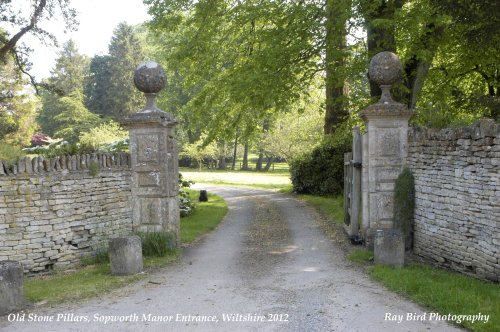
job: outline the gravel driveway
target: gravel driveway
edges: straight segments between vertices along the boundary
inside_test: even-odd
[[[260,331],[453,331],[458,329],[442,322],[429,321],[427,312],[424,320],[406,319],[425,312],[418,306],[382,288],[344,258],[344,252],[323,234],[316,215],[305,204],[287,195],[254,189],[204,186],[197,185],[197,189],[205,188],[224,197],[229,205],[229,212],[219,228],[194,245],[184,249],[181,260],[138,283],[113,292],[109,295],[83,303],[67,304],[51,308],[37,308],[25,314],[24,321],[8,322],[6,317],[1,318],[0,331]],[[34,318],[48,321],[34,322]]]

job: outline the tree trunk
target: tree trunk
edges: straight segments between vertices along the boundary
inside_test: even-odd
[[[222,153],[219,155],[218,166],[217,168],[220,170],[225,170],[226,168],[226,164],[225,147],[225,143],[226,142],[222,141],[219,144],[219,149],[220,149]]]
[[[362,2],[361,7],[366,24],[367,36],[368,56],[370,60],[377,53],[384,51],[396,52],[396,43],[394,33],[394,27],[390,24],[375,24],[373,23],[383,19],[389,21],[393,20],[396,9],[401,8],[404,2],[400,0],[398,1],[381,1],[377,7],[372,9],[373,3],[372,1],[366,1]],[[370,81],[370,93],[373,98],[381,95],[381,91],[377,84]]]
[[[414,109],[418,100],[419,95],[422,90],[434,57],[438,48],[438,46],[444,34],[444,26],[440,26],[436,27],[434,23],[430,23],[426,25],[426,30],[414,47],[413,54],[411,58],[407,62],[404,67],[406,78],[405,84],[408,91],[404,99],[410,109]],[[427,58],[419,57],[416,53],[424,50],[426,50]]]
[[[268,159],[263,171],[265,172],[269,171],[269,170],[273,163],[274,159],[272,156],[270,157],[268,157]]]
[[[324,129],[324,134],[333,134],[336,126],[347,120],[348,115],[344,93],[345,69],[346,45],[346,23],[349,17],[351,5],[351,0],[326,0],[326,55],[325,59],[326,63],[326,107]]]
[[[249,170],[248,160],[249,146],[248,142],[246,142],[244,146],[244,152],[242,165],[241,170]]]
[[[236,161],[237,155],[238,137],[238,135],[236,135],[234,143],[233,158],[231,169],[234,170],[235,170]]]
[[[262,171],[262,167],[264,156],[264,154],[262,150],[259,153],[258,159],[256,163],[256,171]]]

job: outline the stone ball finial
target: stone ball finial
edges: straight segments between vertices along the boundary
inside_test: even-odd
[[[153,61],[147,61],[140,64],[137,68],[134,75],[134,83],[137,89],[147,94],[153,93],[157,93],[165,87],[166,83],[166,77],[164,69],[157,63]]]
[[[401,62],[397,55],[391,52],[386,51],[376,54],[371,60],[369,66],[369,76],[370,80],[380,86],[387,85],[392,85],[400,80],[402,77],[403,70]]]

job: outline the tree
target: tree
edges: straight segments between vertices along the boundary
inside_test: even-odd
[[[18,2],[14,4],[20,7],[14,6],[11,0],[4,0],[0,2],[0,22],[17,28],[17,32],[10,36],[0,33],[0,63],[6,64],[11,56],[19,70],[29,76],[32,82],[37,89],[35,79],[28,72],[30,64],[27,58],[30,51],[29,47],[23,45],[19,45],[21,40],[26,34],[30,33],[42,39],[46,42],[51,42],[57,46],[57,41],[53,34],[43,28],[43,23],[58,13],[63,19],[65,24],[65,28],[69,30],[73,30],[77,27],[76,15],[76,11],[70,7],[70,0],[36,0],[23,4],[31,9],[27,11]]]
[[[60,98],[59,102],[60,106],[60,113],[53,118],[55,125],[54,132],[54,136],[63,138],[71,143],[76,143],[78,140],[81,133],[88,131],[99,124],[100,122],[99,116],[88,111],[84,105],[82,91],[74,90],[69,94]]]
[[[350,16],[351,8],[351,0],[326,0],[326,25],[325,48],[326,94],[326,107],[324,129],[324,134],[333,134],[335,131],[335,127],[346,121],[349,115],[347,108],[347,100],[344,94],[345,83],[347,76],[346,64],[347,58],[347,43],[346,39],[348,32],[346,27]]]
[[[89,110],[97,114],[104,116],[110,116],[110,95],[112,71],[111,66],[112,60],[109,55],[96,55],[91,59],[89,70],[89,75],[84,87],[85,97],[85,103]]]
[[[42,100],[43,104],[37,120],[43,132],[52,136],[57,132],[61,133],[61,125],[54,121],[54,118],[67,110],[67,104],[63,106],[62,98],[72,95],[75,96],[82,93],[85,80],[88,75],[88,71],[89,59],[79,53],[77,48],[74,42],[71,40],[64,44],[63,48],[60,53],[53,70],[51,72],[51,77],[44,81],[44,89],[42,93]]]
[[[135,32],[133,27],[123,22],[119,24],[115,30],[109,46],[109,68],[110,72],[109,81],[109,88],[107,92],[108,107],[106,111],[111,117],[117,120],[130,113],[139,111],[141,107],[144,103],[142,95],[135,87],[133,83],[133,76],[136,68],[144,59],[139,39]]]
[[[317,38],[325,31],[322,22],[325,13],[320,1],[285,2],[269,1],[248,1],[244,2],[222,1],[187,1],[183,2],[147,0],[154,18],[152,26],[156,31],[179,32],[168,58],[170,67],[174,66],[184,79],[186,88],[196,91],[185,107],[191,115],[191,122],[199,124],[203,128],[210,128],[208,139],[234,139],[236,126],[240,129],[243,140],[257,130],[253,124],[266,120],[269,113],[286,111],[288,105],[301,98],[303,92],[320,67],[324,38]]]
[[[324,96],[324,91],[318,90],[311,92],[311,97],[294,106],[293,110],[285,114],[278,116],[274,124],[273,128],[264,135],[264,150],[267,154],[284,160],[289,163],[294,159],[310,151],[322,141],[323,131],[322,118],[324,115],[322,111]]]
[[[29,145],[30,139],[36,128],[35,117],[38,100],[29,93],[29,89],[27,88],[28,82],[23,78],[22,74],[15,65],[13,60],[9,59],[7,63],[0,67],[0,141],[7,142],[14,145],[21,146]]]

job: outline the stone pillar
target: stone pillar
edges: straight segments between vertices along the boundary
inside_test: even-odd
[[[140,65],[135,72],[134,83],[139,90],[145,93],[147,103],[144,109],[125,118],[123,124],[129,129],[132,181],[133,227],[135,231],[146,232],[168,231],[174,236],[176,248],[179,244],[179,223],[180,219],[178,191],[178,156],[177,143],[175,137],[175,127],[177,122],[170,114],[159,109],[156,105],[155,100],[156,94],[164,88],[166,80],[163,68],[155,62],[148,61]]]
[[[366,126],[366,133],[363,139],[363,190],[363,213],[362,234],[368,247],[373,247],[373,237],[376,229],[393,228],[393,198],[395,181],[401,172],[406,161],[407,151],[407,141],[408,121],[414,112],[404,105],[393,100],[390,93],[391,86],[402,78],[402,66],[397,56],[390,52],[380,52],[371,59],[369,71],[370,80],[378,84],[382,90],[382,95],[379,101],[365,109],[361,114]]]
[[[14,261],[4,261],[0,263],[0,315],[5,315],[14,311],[23,309],[26,303],[23,292],[23,279],[24,277],[22,264]]]

